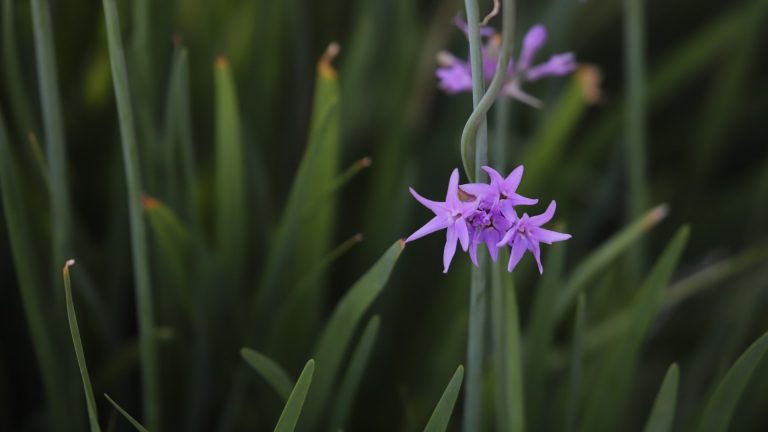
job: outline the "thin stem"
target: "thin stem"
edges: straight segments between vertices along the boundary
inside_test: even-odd
[[[645,183],[646,157],[645,152],[646,138],[645,134],[646,122],[646,116],[644,103],[645,83],[645,63],[644,6],[642,0],[624,0],[624,69],[627,94],[624,137],[625,149],[625,159],[627,176],[628,198],[626,210],[626,217],[631,220],[642,214],[645,207]],[[636,248],[629,252],[631,276],[638,277],[643,268],[643,256],[642,247],[639,243]]]
[[[475,181],[483,181],[485,176],[480,167],[488,163],[488,147],[486,113],[495,100],[506,77],[506,71],[511,55],[514,14],[514,0],[505,0],[503,6],[503,40],[497,69],[488,92],[485,94],[481,39],[479,31],[479,14],[477,0],[465,0],[471,68],[474,110],[470,116],[462,134],[461,155],[468,178]],[[486,292],[487,258],[481,254],[478,267],[472,269],[470,289],[467,353],[467,369],[464,406],[463,428],[465,432],[480,430],[482,425],[483,387],[484,330],[486,319]]]
[[[159,373],[156,340],[154,333],[154,320],[148,258],[148,251],[142,205],[142,191],[135,125],[132,108],[122,38],[120,33],[118,11],[114,0],[103,0],[113,80],[118,112],[126,179],[130,228],[138,317],[142,366],[142,380],[144,395],[144,412],[149,429],[155,431],[161,430],[160,415],[162,411],[159,395]]]
[[[515,0],[505,0],[503,4],[502,19],[503,26],[502,43],[497,68],[487,92],[482,94],[477,92],[476,88],[483,88],[475,82],[483,80],[482,65],[476,68],[475,63],[482,63],[479,44],[479,23],[472,18],[477,18],[477,3],[472,0],[465,0],[468,23],[468,37],[470,45],[470,59],[472,64],[473,100],[475,107],[466,124],[462,133],[461,144],[461,151],[465,169],[469,178],[479,182],[477,167],[487,163],[487,140],[483,132],[486,124],[486,114],[496,100],[507,78],[507,66],[511,58],[514,36]],[[479,46],[473,51],[473,40]],[[483,96],[478,99],[479,93]]]

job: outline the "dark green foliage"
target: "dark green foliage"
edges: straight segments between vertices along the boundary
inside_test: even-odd
[[[543,250],[545,274],[540,278],[528,256],[510,277],[503,254],[494,266],[481,247],[482,270],[474,270],[472,291],[468,260],[457,256],[448,275],[441,274],[442,235],[401,243],[429,215],[407,193],[410,185],[434,200],[442,197],[448,172],[462,165],[461,136],[474,105],[471,94],[448,96],[435,87],[435,54],[443,49],[465,58],[469,45],[450,20],[466,6],[454,0],[198,1],[1,0],[0,35],[0,428],[21,431],[106,429],[111,415],[117,430],[135,429],[157,431],[314,430],[457,430],[463,422],[475,430],[531,431],[688,430],[767,430],[765,306],[768,302],[768,125],[768,61],[764,56],[768,2],[519,1],[490,22],[498,28],[513,17],[513,57],[531,23],[547,24],[551,36],[539,59],[570,49],[588,66],[566,79],[531,84],[527,90],[543,100],[542,110],[488,97],[464,141],[469,173],[485,158],[502,171],[524,163],[522,195],[556,198],[559,222],[574,239]],[[61,287],[61,267],[69,257],[78,261],[66,288]],[[493,1],[471,1],[482,19]],[[584,93],[602,94],[598,104]],[[525,211],[539,214],[544,202]],[[473,334],[467,359],[467,329]]]

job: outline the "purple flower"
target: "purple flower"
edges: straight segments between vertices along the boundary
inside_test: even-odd
[[[542,228],[540,227],[550,221],[554,215],[556,204],[553,200],[544,213],[537,216],[529,217],[527,213],[514,224],[507,232],[496,246],[511,245],[510,259],[508,265],[508,271],[512,271],[519,262],[526,250],[531,251],[537,263],[540,273],[544,273],[540,258],[540,243],[548,244],[569,239],[571,235]]]
[[[447,233],[443,256],[444,272],[446,274],[455,253],[457,240],[461,243],[462,249],[467,252],[469,244],[469,232],[466,217],[473,212],[476,206],[475,201],[465,202],[460,199],[458,186],[459,178],[458,169],[454,169],[450,177],[445,203],[428,200],[417,193],[414,189],[410,188],[411,194],[423,205],[432,211],[436,215],[432,219],[406,239],[407,243],[439,230],[447,229]]]
[[[494,205],[499,204],[502,212],[512,212],[513,207],[519,205],[535,205],[539,200],[524,197],[516,193],[516,191],[521,182],[524,169],[522,165],[516,168],[505,178],[491,167],[483,166],[482,168],[490,176],[491,184],[475,183],[462,185],[461,189],[472,195],[479,196],[484,196],[492,200]]]
[[[521,52],[516,64],[511,59],[507,68],[505,82],[499,95],[515,99],[538,108],[542,104],[539,100],[523,91],[521,87],[523,83],[538,80],[545,77],[566,75],[574,71],[577,67],[574,54],[570,52],[553,55],[547,62],[536,65],[532,65],[536,55],[546,42],[548,34],[546,29],[541,23],[532,27],[524,37]],[[439,67],[436,71],[438,86],[449,94],[471,91],[471,69],[468,62],[458,59],[448,53],[442,52],[438,54]],[[500,45],[500,37],[492,27],[481,27],[480,34],[484,41],[481,49],[484,81],[489,84],[495,74],[498,64]],[[467,35],[467,24],[457,17],[454,23]]]
[[[526,213],[519,219],[515,206],[536,204],[538,200],[521,196],[516,191],[521,182],[523,173],[523,166],[519,166],[505,177],[492,168],[486,166],[482,168],[490,175],[490,183],[472,183],[458,186],[459,174],[455,168],[451,175],[445,202],[435,202],[422,197],[412,189],[409,190],[417,200],[436,214],[429,222],[405,240],[408,242],[443,229],[447,230],[447,237],[443,255],[444,273],[448,270],[456,249],[456,243],[460,242],[463,250],[468,252],[473,263],[478,266],[477,252],[480,245],[485,244],[493,261],[497,261],[499,248],[511,245],[511,257],[507,270],[512,271],[526,250],[530,250],[536,259],[540,272],[544,272],[540,260],[540,243],[550,244],[554,242],[569,239],[570,235],[556,232],[540,227],[552,219],[555,211],[555,204],[553,200],[544,214],[530,217]]]

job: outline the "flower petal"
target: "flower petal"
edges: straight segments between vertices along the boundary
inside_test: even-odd
[[[504,183],[504,179],[498,171],[488,166],[484,166],[480,167],[489,175],[491,181],[491,185],[497,188],[501,188]]]
[[[522,70],[527,69],[532,63],[534,56],[546,42],[547,38],[547,30],[543,25],[538,24],[531,27],[524,37],[520,56],[518,62],[518,67]]]
[[[454,227],[456,231],[463,250],[467,251],[469,244],[469,235],[467,225],[465,219],[459,219],[454,223]]]
[[[438,87],[449,94],[454,94],[471,91],[471,74],[469,66],[465,61],[455,59],[449,64],[436,70],[436,76],[438,80]]]
[[[508,196],[516,191],[519,186],[521,182],[524,170],[523,165],[519,165],[503,180],[504,190]]]
[[[529,220],[531,226],[540,226],[550,221],[554,215],[556,207],[556,203],[553,199],[549,205],[545,212],[539,215],[530,217]]]
[[[444,267],[444,273],[447,273],[451,262],[453,257],[455,253],[457,240],[457,233],[453,227],[449,227],[447,230],[446,241],[444,249],[443,261]]]
[[[459,171],[455,167],[451,174],[449,181],[445,202],[448,208],[452,208],[454,209],[459,208],[462,204],[458,196]]]
[[[542,243],[549,244],[570,239],[572,236],[566,233],[562,233],[538,227],[531,227],[531,236]]]
[[[405,241],[408,242],[415,240],[432,233],[446,228],[450,225],[450,220],[444,216],[436,216],[419,229],[408,237]]]
[[[477,267],[479,267],[477,256],[478,243],[471,243],[469,247],[469,252],[468,250],[472,263]]]
[[[571,52],[570,52],[553,55],[547,62],[534,66],[527,70],[526,75],[527,80],[531,81],[535,81],[545,77],[566,75],[574,71],[577,66],[575,59],[575,55]]]
[[[445,214],[446,210],[444,204],[439,202],[433,201],[425,198],[416,192],[413,188],[409,188],[410,192],[415,199],[423,205],[432,211],[437,215]]]
[[[527,245],[525,240],[518,235],[513,243],[511,249],[510,255],[510,259],[508,265],[508,272],[512,272],[520,260],[527,249]]]
[[[487,195],[492,191],[490,185],[482,183],[469,183],[460,186],[460,189],[466,193],[474,196],[479,199]]]
[[[540,250],[539,243],[535,239],[527,238],[528,248],[532,253],[537,263],[540,274],[543,274],[543,267],[541,263],[540,256]]]

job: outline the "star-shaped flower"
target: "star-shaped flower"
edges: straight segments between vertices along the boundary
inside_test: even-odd
[[[438,202],[427,199],[418,194],[413,188],[409,188],[412,195],[423,205],[432,211],[435,215],[432,219],[405,240],[409,242],[443,229],[447,230],[443,257],[444,273],[448,271],[451,261],[455,253],[457,241],[461,243],[462,249],[466,252],[469,246],[469,233],[466,218],[472,214],[477,206],[477,200],[467,201],[462,201],[459,196],[459,174],[458,169],[454,169],[450,177],[446,198],[444,202]]]
[[[537,263],[540,273],[544,273],[540,258],[540,243],[550,244],[571,238],[571,235],[542,228],[540,227],[550,221],[554,215],[556,206],[554,199],[543,214],[531,217],[526,213],[508,230],[497,246],[502,246],[507,244],[511,246],[510,258],[508,266],[508,271],[512,271],[521,259],[526,250],[531,251]]]
[[[505,178],[498,172],[494,169],[488,166],[481,167],[490,176],[490,184],[478,183],[473,183],[462,185],[461,189],[466,192],[475,196],[482,196],[492,201],[491,205],[498,205],[503,213],[508,216],[514,212],[513,207],[519,205],[535,205],[539,200],[525,197],[520,195],[516,192],[521,182],[524,169],[522,165],[516,168]]]

